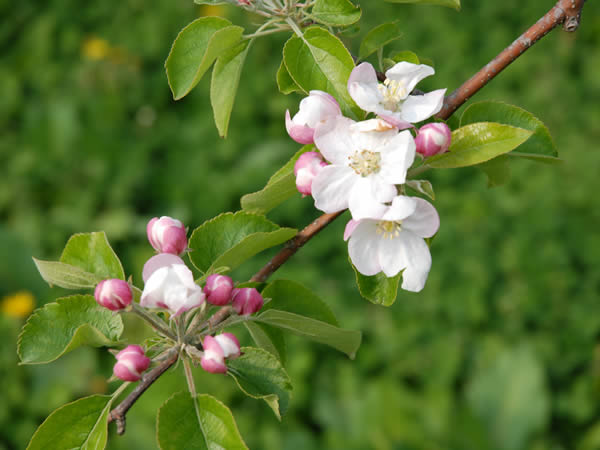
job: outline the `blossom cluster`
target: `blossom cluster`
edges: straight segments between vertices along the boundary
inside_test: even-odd
[[[230,306],[237,315],[250,315],[261,309],[264,302],[260,293],[254,288],[236,288],[231,278],[221,274],[212,274],[207,277],[203,287],[196,283],[193,273],[187,266],[181,256],[188,250],[187,231],[179,220],[164,216],[151,219],[147,226],[147,236],[150,244],[158,253],[150,258],[143,267],[142,278],[145,284],[138,307],[133,301],[133,292],[129,282],[119,279],[109,279],[101,281],[95,288],[94,296],[98,304],[112,311],[127,310],[137,307],[152,311],[161,309],[168,311],[171,325],[181,327],[187,320],[177,320],[188,312],[193,315],[196,310],[199,317],[203,318],[207,304],[219,307]],[[230,333],[214,335],[205,335],[202,340],[203,351],[191,352],[198,357],[200,364],[206,371],[214,373],[226,373],[225,359],[241,356],[240,345],[236,337]],[[138,381],[151,364],[151,359],[147,357],[143,348],[137,345],[130,345],[115,355],[117,362],[113,369],[114,376],[125,381]],[[190,324],[186,331],[195,332]]]
[[[354,101],[362,110],[375,116],[358,122],[344,116],[337,101],[330,95],[321,91],[313,91],[300,102],[298,113],[294,117],[286,110],[286,128],[291,138],[302,144],[314,144],[318,152],[308,152],[301,155],[294,167],[297,188],[303,196],[312,195],[316,209],[332,214],[349,208],[352,218],[347,224],[344,237],[348,242],[350,260],[361,274],[371,276],[382,272],[389,278],[403,272],[402,289],[417,292],[423,289],[431,266],[431,256],[425,239],[433,236],[439,228],[439,217],[434,207],[426,200],[405,195],[404,184],[417,154],[426,157],[445,152],[450,144],[451,134],[447,124],[432,122],[417,129],[414,124],[425,120],[439,112],[443,104],[445,89],[417,95],[412,94],[418,82],[434,73],[434,69],[426,65],[400,62],[385,72],[385,82],[379,83],[375,69],[368,63],[362,63],[353,69],[348,81],[348,92]]]

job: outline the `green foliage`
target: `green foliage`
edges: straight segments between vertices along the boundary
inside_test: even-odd
[[[291,380],[278,359],[270,353],[262,349],[249,347],[241,347],[242,356],[228,361],[228,374],[233,377],[241,390],[247,395],[253,398],[262,399],[267,403],[279,420],[286,412],[289,404],[292,388]]]
[[[402,27],[396,21],[391,23],[385,23],[377,26],[368,32],[361,42],[358,56],[362,60],[366,59],[367,57],[381,49],[386,45],[396,40],[401,39],[402,35]]]
[[[283,59],[277,71],[276,78],[278,88],[280,92],[286,95],[295,92],[302,92],[302,90],[295,82],[290,75],[285,65]]]
[[[460,0],[384,0],[391,3],[404,3],[425,4],[438,5],[456,9],[458,12],[461,7]]]
[[[238,266],[248,259],[264,250],[280,244],[290,239],[296,234],[296,230],[289,228],[281,228],[260,215],[252,214],[241,211],[236,213],[224,213],[204,223],[193,232],[188,244],[192,250],[190,258],[194,265],[203,272],[210,273],[220,267],[228,267],[232,269]]]
[[[316,0],[315,4],[312,9],[312,15],[316,21],[329,26],[348,26],[357,22],[361,16],[361,9],[348,0]]]
[[[428,197],[432,200],[435,200],[435,193],[432,185],[430,181],[426,180],[409,180],[404,184],[408,187]]]
[[[296,84],[306,93],[312,90],[320,90],[330,93],[339,103],[343,113],[358,117],[363,115],[362,111],[355,105],[347,90],[347,82],[354,65],[352,57],[341,41],[326,30],[317,26],[308,28],[303,32],[303,37],[293,36],[286,43],[283,52],[283,60],[289,74]]]
[[[159,410],[157,418],[157,440],[161,450],[178,450],[183,448],[190,449],[206,450],[216,448],[221,448],[235,450],[248,448],[242,439],[230,410],[222,403],[212,396],[205,394],[198,395],[195,400],[186,392],[179,392],[170,397]]]
[[[282,362],[280,363],[285,366],[287,359],[287,346],[284,334],[282,331],[274,327],[268,325],[255,322],[245,322],[244,324],[250,335],[257,346],[269,352]]]
[[[382,272],[372,276],[366,276],[357,271],[355,267],[353,266],[356,278],[356,283],[360,293],[364,298],[375,304],[385,306],[390,306],[396,301],[399,284],[402,276],[399,274],[394,277],[388,278]]]
[[[100,346],[111,346],[116,344],[123,330],[123,324],[120,316],[98,305],[92,295],[76,295],[60,299],[55,303],[48,304],[34,313],[27,321],[19,338],[18,345],[18,354],[23,364],[39,364],[51,362],[65,354],[83,345]]]
[[[95,395],[89,397],[85,397],[63,406],[51,414],[37,430],[27,448],[29,450],[57,450],[70,449],[93,450],[105,448],[107,440],[107,421],[110,410],[112,397],[108,396]]]
[[[204,17],[196,20],[184,28],[179,34],[175,40],[165,63],[165,67],[169,83],[175,100],[181,99],[193,89],[220,54],[237,43],[240,39],[243,31],[241,27],[232,25],[228,20],[216,17]]]
[[[430,157],[426,161],[426,165],[433,168],[454,168],[475,165],[485,162],[498,156],[511,151],[523,143],[532,135],[531,131],[511,126],[495,123],[481,122],[464,126],[452,132],[452,141],[448,152]]]

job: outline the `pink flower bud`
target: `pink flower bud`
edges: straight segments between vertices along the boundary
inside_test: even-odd
[[[223,350],[217,339],[209,335],[204,338],[203,344],[204,352],[200,362],[203,369],[208,372],[213,373],[226,373],[227,369],[224,359],[225,355]]]
[[[420,128],[415,139],[416,147],[416,151],[426,157],[432,156],[436,154],[447,152],[451,142],[451,130],[445,123],[439,122],[427,124]]]
[[[129,345],[116,355],[117,362],[113,368],[113,372],[115,376],[124,381],[137,381],[141,378],[141,374],[149,367],[151,360],[145,354],[143,349],[137,345]]]
[[[169,253],[179,255],[187,249],[187,240],[185,227],[180,221],[167,216],[163,216],[159,218],[154,218],[149,221],[147,227],[147,236],[152,247],[160,253]]]
[[[294,166],[294,173],[296,176],[296,185],[299,192],[304,196],[312,194],[312,184],[313,180],[323,167],[327,166],[327,164],[318,152],[306,152],[299,157]]]
[[[206,296],[206,301],[214,305],[221,306],[225,305],[230,302],[233,289],[233,280],[229,277],[224,275],[212,274],[207,279],[203,290]]]
[[[218,342],[222,349],[224,354],[224,358],[235,358],[241,355],[240,349],[240,345],[238,340],[234,334],[228,333],[223,333],[214,337],[214,339]]]
[[[116,311],[124,308],[130,304],[132,300],[132,292],[129,284],[125,281],[118,279],[109,279],[99,282],[95,289],[94,296],[98,304],[113,311]]]
[[[321,91],[313,90],[308,97],[305,97],[300,103],[299,111],[292,119],[288,110],[286,110],[286,128],[291,138],[301,144],[309,144],[313,143],[314,131],[315,127],[320,123],[325,121],[330,118],[341,115],[341,111],[339,105],[333,96]]]
[[[245,5],[251,5],[251,0],[237,0],[238,5],[244,6]]]
[[[233,296],[233,307],[239,315],[249,315],[258,311],[262,308],[264,301],[260,293],[254,288],[240,288],[238,289],[234,289]]]

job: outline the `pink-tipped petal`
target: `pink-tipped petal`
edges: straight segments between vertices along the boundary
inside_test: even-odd
[[[144,284],[156,270],[162,267],[169,266],[173,264],[180,264],[184,265],[186,263],[178,256],[173,254],[167,253],[162,253],[154,256],[149,259],[144,265],[143,269],[142,276]]]

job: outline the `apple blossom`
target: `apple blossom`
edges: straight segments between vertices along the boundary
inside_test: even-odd
[[[199,306],[204,302],[205,296],[200,286],[195,284],[192,272],[186,265],[177,263],[173,264],[168,264],[154,270],[146,281],[140,302],[140,306],[151,308],[164,308],[169,310],[175,317],[186,311]]]
[[[141,374],[149,367],[151,360],[145,354],[143,349],[137,345],[130,345],[116,354],[117,363],[113,366],[113,372],[116,377],[124,381],[137,381],[141,378]]]
[[[420,128],[415,139],[416,147],[416,152],[421,154],[427,157],[446,152],[450,146],[452,132],[446,123],[438,122],[427,124]]]
[[[94,291],[94,296],[98,304],[113,311],[116,311],[124,308],[130,304],[132,300],[132,293],[131,288],[126,281],[119,279],[109,279],[99,282]]]
[[[305,196],[313,194],[311,189],[313,180],[323,167],[327,166],[327,164],[318,152],[306,152],[301,155],[294,165],[294,173],[296,177],[296,186],[299,192]]]
[[[311,90],[308,97],[301,100],[298,113],[291,119],[289,110],[286,110],[286,128],[291,138],[301,144],[309,144],[313,143],[315,128],[321,123],[331,118],[341,115],[341,111],[339,105],[333,96],[325,92],[317,90]]]
[[[437,231],[440,223],[438,213],[430,203],[418,197],[397,196],[383,213],[357,221],[352,220],[347,225],[344,237],[348,242],[349,256],[357,271],[369,277],[382,271],[387,277],[392,277],[403,271],[402,289],[418,293],[423,289],[432,263],[429,248],[424,239],[433,236]]]
[[[432,67],[420,64],[418,65],[403,61],[396,64],[385,73],[386,79],[381,85],[378,81],[376,72],[371,64],[365,62],[360,64],[353,69],[348,81],[348,90],[350,95],[359,107],[366,111],[375,113],[388,122],[400,129],[409,128],[413,124],[424,120],[439,112],[442,106],[446,89],[442,89],[430,92],[423,95],[410,95],[418,82],[436,72]]]
[[[147,225],[147,233],[148,239],[153,248],[160,253],[169,253],[178,255],[184,252],[187,248],[187,240],[185,228],[181,221],[167,216],[163,216],[159,218],[156,217],[150,220]]]
[[[230,333],[223,333],[218,335],[213,338],[219,343],[223,351],[225,358],[235,358],[241,355],[240,349],[240,345],[238,340],[234,334]]]
[[[206,283],[203,289],[206,296],[206,301],[211,304],[219,306],[225,305],[231,301],[233,286],[233,280],[228,276],[216,274],[212,274],[206,279]]]
[[[238,315],[249,315],[256,312],[262,308],[264,301],[260,293],[254,288],[240,288],[234,289],[233,298],[233,307]]]
[[[415,157],[415,142],[409,131],[400,132],[383,120],[375,119],[359,122],[340,116],[317,128],[315,135],[315,143],[323,155],[332,164],[322,168],[313,181],[312,186],[312,194],[315,199],[315,207],[327,213],[332,213],[348,208],[355,220],[381,214],[388,207],[384,205],[397,195],[396,185],[406,182],[406,174]]]
[[[227,367],[225,364],[225,360],[224,351],[217,339],[209,335],[205,336],[202,344],[203,346],[204,352],[201,358],[201,367],[206,371],[212,373],[226,373]]]

